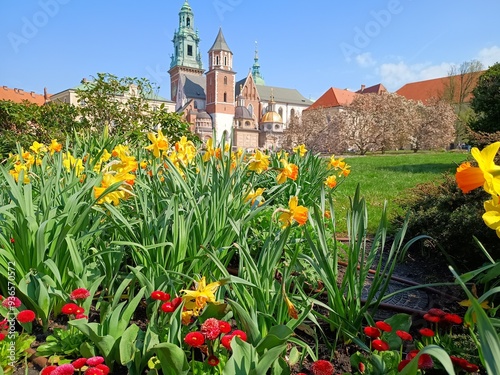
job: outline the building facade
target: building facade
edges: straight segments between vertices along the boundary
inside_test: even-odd
[[[295,89],[268,86],[261,75],[257,47],[255,51],[254,63],[245,78],[237,81],[233,65],[233,54],[220,28],[214,42],[208,53],[208,71],[204,71],[200,57],[199,36],[195,28],[194,14],[187,0],[184,1],[179,13],[179,25],[172,40],[174,47],[169,71],[171,84],[171,100],[175,102],[176,111],[183,114],[185,120],[191,124],[191,128],[203,141],[214,136],[219,143],[223,139],[235,146],[249,149],[264,148],[278,148],[281,144],[280,137],[292,117],[301,115],[303,110],[309,107],[312,103]],[[268,131],[270,117],[274,121],[272,124],[273,132]],[[280,132],[274,131],[279,123]],[[273,112],[267,116],[267,112]]]

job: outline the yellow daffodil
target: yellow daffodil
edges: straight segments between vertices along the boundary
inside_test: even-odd
[[[63,165],[69,173],[73,169],[75,173],[76,176],[80,176],[83,172],[85,168],[84,168],[82,159],[78,159],[73,156],[70,152],[67,152],[67,153],[63,155]]]
[[[254,155],[253,154],[249,161],[248,168],[250,171],[254,171],[259,174],[267,170],[269,166],[270,161],[269,160],[269,156],[264,154],[259,150],[257,150]]]
[[[466,307],[471,307],[472,305],[472,304],[471,300],[465,300],[458,302],[461,306]],[[486,309],[491,309],[490,305],[489,307],[489,303],[487,300],[482,302],[481,301],[480,305],[483,309],[488,310]]]
[[[62,149],[62,144],[58,143],[59,142],[55,139],[52,139],[51,143],[48,148],[49,150],[50,155],[52,155],[56,152],[60,152]]]
[[[213,282],[207,285],[205,277],[202,277],[197,284],[195,290],[181,290],[184,294],[182,297],[184,304],[184,308],[189,311],[192,311],[195,316],[197,316],[201,310],[205,307],[207,303],[216,303],[215,293],[219,287],[224,282],[220,281]]]
[[[495,230],[498,237],[500,237],[500,211],[499,196],[492,196],[492,199],[485,202],[484,204],[485,212],[482,217],[486,225],[491,229]]]
[[[289,178],[293,180],[296,180],[298,175],[298,166],[292,163],[288,163],[287,160],[283,159],[280,161],[283,163],[283,167],[280,172],[277,176],[277,183],[280,184],[286,182],[287,178]]]
[[[160,151],[164,151],[168,150],[169,146],[168,140],[163,134],[161,130],[158,130],[158,134],[156,135],[153,133],[148,133],[148,139],[150,140],[152,144],[144,148],[151,151],[152,151],[155,158],[161,157],[160,156]]]
[[[98,204],[107,203],[111,203],[116,206],[120,203],[120,200],[126,198],[126,191],[120,188],[114,191],[110,192],[103,196],[105,190],[114,184],[124,180],[119,179],[112,173],[105,173],[103,176],[100,187],[94,187],[94,195],[95,199],[98,199]]]
[[[279,219],[282,223],[282,227],[285,228],[290,225],[291,225],[294,220],[300,225],[302,225],[306,223],[308,216],[308,210],[306,207],[298,205],[298,196],[292,196],[289,201],[289,209],[281,209]]]
[[[177,154],[176,156],[178,162],[185,166],[189,165],[195,157],[197,151],[195,146],[193,142],[186,139],[188,137],[182,136],[180,140],[175,143],[175,149]]]
[[[328,176],[324,183],[327,186],[332,189],[336,187],[337,183],[337,179],[335,175],[331,175],[329,176]]]
[[[259,206],[263,204],[264,203],[264,199],[262,196],[263,193],[265,189],[263,188],[258,188],[258,189],[254,191],[253,188],[251,191],[247,196],[244,201],[245,202],[251,201],[251,205],[253,206],[256,200],[260,197],[259,204],[258,203]]]
[[[14,178],[17,183],[21,174],[23,175],[23,183],[28,184],[30,181],[28,173],[28,168],[25,164],[18,163],[14,165],[12,170],[9,170],[9,172]]]
[[[45,145],[40,143],[36,141],[34,141],[32,145],[31,147],[30,145],[30,150],[31,150],[38,155],[47,152],[47,148]]]
[[[474,158],[478,163],[478,167],[472,167],[470,163],[463,163],[457,168],[456,177],[457,184],[463,193],[467,193],[483,185],[484,190],[490,194],[495,195],[500,195],[500,167],[494,163],[495,156],[496,156],[500,147],[500,142],[496,142],[487,146],[481,152],[477,147],[472,148],[471,153]]]
[[[304,144],[301,144],[301,145],[294,147],[293,150],[294,152],[299,154],[301,156],[299,157],[304,157],[308,150],[306,148]]]

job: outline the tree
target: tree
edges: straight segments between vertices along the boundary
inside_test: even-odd
[[[475,59],[464,63],[459,66],[453,65],[448,72],[448,81],[443,92],[442,99],[453,105],[457,114],[457,119],[455,125],[456,135],[455,144],[461,143],[467,140],[467,125],[473,113],[470,107],[469,102],[473,91],[477,84],[478,79],[481,75],[484,69],[483,64]]]
[[[471,102],[471,107],[475,113],[475,117],[470,121],[469,125],[472,130],[479,132],[493,133],[500,130],[500,63],[497,63],[492,66],[483,74],[479,78],[477,86],[473,91],[474,96]]]
[[[76,108],[66,103],[48,103],[42,106],[26,101],[22,103],[15,103],[11,101],[0,101],[0,154],[6,154],[15,150],[17,142],[26,149],[35,141],[42,143],[50,143],[51,139],[56,139],[60,142],[64,142],[68,134],[81,127],[81,123],[77,120],[78,114]]]
[[[333,113],[327,109],[323,108],[303,111],[301,117],[297,116],[292,117],[288,126],[284,133],[283,140],[283,147],[290,149],[298,145],[303,144],[310,150],[314,152],[335,152],[336,148],[334,137],[331,131],[332,119]]]
[[[118,77],[108,73],[98,73],[94,79],[89,81],[83,80],[83,87],[76,90],[80,104],[79,110],[83,121],[95,132],[108,131],[115,135],[119,134],[129,141],[145,141],[144,133],[161,128],[163,132],[171,141],[175,141],[186,135],[190,140],[196,137],[189,131],[189,124],[182,121],[179,115],[167,112],[163,104],[158,107],[150,106],[150,101],[156,97],[157,88],[144,78]]]
[[[422,149],[426,149],[430,150],[439,148],[446,149],[454,139],[455,135],[455,125],[457,117],[453,107],[448,103],[442,100],[438,100],[426,105],[420,102],[411,104],[412,118],[412,125],[410,128],[411,149],[416,152]]]

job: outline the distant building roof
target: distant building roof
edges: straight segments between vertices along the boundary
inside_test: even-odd
[[[191,98],[206,99],[205,86],[206,88],[206,77],[202,76],[187,74],[183,74],[181,77],[181,82],[184,92],[184,93],[187,98]]]
[[[379,84],[374,85],[366,88],[365,85],[361,85],[361,89],[357,91],[356,92],[356,93],[361,94],[367,94],[371,93],[380,94],[386,92],[388,92],[386,88],[385,88],[383,84],[379,83]]]
[[[305,98],[298,90],[278,87],[260,85],[256,85],[257,90],[260,98],[270,98],[272,94],[276,103],[286,103],[306,106],[314,103],[309,99]]]
[[[469,73],[461,75],[450,76],[415,82],[406,84],[396,91],[397,94],[403,96],[408,99],[419,101],[425,103],[433,99],[441,99],[445,93],[445,91],[451,88],[453,91],[453,96],[452,101],[458,104],[459,100],[461,82],[470,79],[472,80],[470,90],[472,90],[477,84],[478,77],[485,71],[475,73]],[[465,102],[469,102],[472,96],[470,93],[465,99]]]
[[[346,106],[352,103],[352,102],[358,94],[349,90],[339,89],[331,87],[319,98],[310,106],[306,109],[308,110],[313,109],[328,108]]]
[[[27,101],[39,105],[43,105],[46,101],[50,95],[46,94],[38,94],[32,91],[31,92],[27,92],[21,89],[16,88],[12,89],[7,87],[8,86],[4,86],[0,88],[0,100],[8,100],[12,101],[16,103],[22,103],[23,101]]]

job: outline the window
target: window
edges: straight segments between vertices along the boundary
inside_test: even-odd
[[[281,106],[278,110],[278,112],[281,118],[283,118],[283,109]]]
[[[224,60],[224,65],[227,66],[227,58],[225,55]]]
[[[188,17],[186,22],[186,26],[189,28],[191,26],[191,22],[189,17]]]
[[[187,48],[187,52],[188,56],[193,56],[193,47],[192,45],[188,45]]]
[[[227,76],[224,76],[224,85],[227,85]]]
[[[220,57],[218,56],[216,56],[216,65],[219,65],[220,63]]]
[[[290,116],[292,119],[295,115],[295,109],[292,108],[290,112]]]
[[[225,91],[223,97],[224,98],[223,101],[226,102],[227,102],[227,94]]]
[[[249,104],[248,109],[251,115],[253,116],[253,108],[252,104]]]

